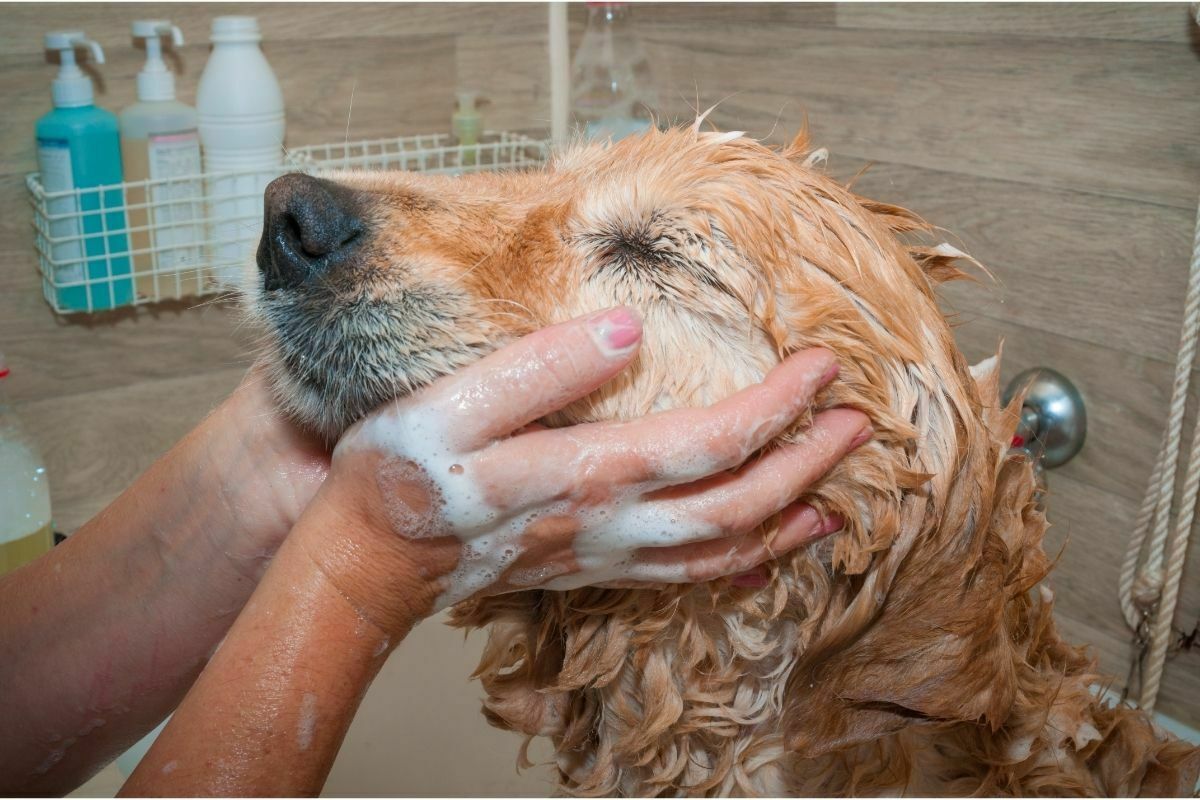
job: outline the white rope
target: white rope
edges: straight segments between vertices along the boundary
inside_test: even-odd
[[[1119,581],[1119,597],[1123,615],[1134,632],[1139,652],[1133,657],[1139,661],[1144,658],[1139,706],[1149,712],[1153,711],[1160,685],[1169,643],[1200,485],[1200,417],[1194,426],[1183,490],[1173,528],[1170,523],[1181,440],[1181,430],[1200,331],[1200,213],[1198,209],[1186,299],[1169,416],[1152,476],[1131,537]]]

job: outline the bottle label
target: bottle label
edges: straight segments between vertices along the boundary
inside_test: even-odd
[[[203,218],[203,194],[200,180],[201,166],[199,139],[195,130],[148,136],[148,170],[150,179],[157,182],[150,187],[150,196],[156,267],[161,270],[174,271],[188,267],[198,267],[202,259],[200,247],[203,236],[197,221]]]
[[[47,199],[46,209],[49,220],[50,251],[55,283],[60,284],[83,281],[85,276],[78,201],[75,195]],[[38,137],[37,143],[37,156],[42,187],[49,193],[69,191],[75,189],[71,159],[70,143],[64,139]]]
[[[197,177],[201,171],[199,139],[196,130],[148,136],[149,160],[149,175],[152,180],[186,177]]]

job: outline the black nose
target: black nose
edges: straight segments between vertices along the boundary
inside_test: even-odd
[[[336,183],[298,173],[282,175],[270,183],[265,192],[264,227],[257,254],[257,263],[262,274],[266,290],[297,287],[316,276],[326,274],[350,261],[363,237],[364,227],[360,211],[361,203],[354,192]]]

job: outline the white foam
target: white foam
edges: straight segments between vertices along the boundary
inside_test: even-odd
[[[297,744],[301,751],[305,751],[311,747],[316,724],[317,708],[317,694],[309,692],[303,695],[297,725]]]
[[[453,422],[442,411],[426,407],[391,409],[366,420],[356,435],[344,438],[339,447],[375,450],[383,454],[379,474],[381,486],[398,477],[406,481],[425,483],[437,506],[431,510],[437,524],[411,508],[401,497],[384,497],[398,534],[412,538],[453,535],[464,544],[461,558],[451,574],[443,578],[443,590],[435,602],[438,611],[474,595],[504,577],[514,586],[564,589],[617,580],[680,582],[688,580],[684,564],[650,564],[630,558],[638,548],[671,546],[721,536],[722,530],[704,519],[718,499],[705,503],[690,499],[686,515],[678,501],[645,499],[644,493],[656,487],[644,485],[614,496],[611,502],[581,509],[566,501],[533,506],[534,498],[512,510],[502,510],[488,504],[486,492],[473,472],[470,455],[456,451],[450,432]],[[578,572],[566,574],[572,564],[548,564],[506,572],[525,550],[523,539],[535,519],[552,516],[570,518],[578,524],[572,552]],[[720,465],[717,457],[697,447],[685,460],[667,446],[662,453],[640,452],[654,467],[670,458],[671,478],[662,484],[678,484],[710,475]],[[574,440],[578,455],[565,471],[570,475],[586,476],[606,455],[607,446]],[[778,426],[778,420],[748,420],[743,430],[765,425]]]

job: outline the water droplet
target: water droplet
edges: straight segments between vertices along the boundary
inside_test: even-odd
[[[462,465],[457,463],[450,465],[449,470],[450,474],[459,475],[463,473],[464,469]]]

